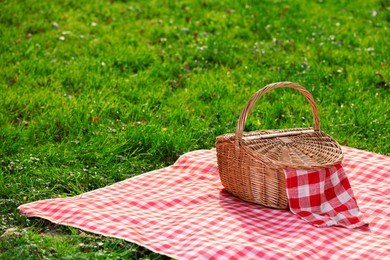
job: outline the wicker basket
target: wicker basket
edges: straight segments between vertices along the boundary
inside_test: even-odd
[[[268,85],[254,94],[250,99],[241,113],[237,125],[236,133],[218,136],[216,144],[219,173],[222,184],[229,193],[245,201],[252,202],[273,208],[288,209],[285,177],[283,169],[318,169],[328,167],[340,163],[343,158],[343,153],[338,143],[331,137],[320,130],[318,111],[312,96],[307,90],[298,84],[289,82],[280,82]],[[305,96],[311,107],[314,120],[314,128],[296,128],[281,130],[265,130],[249,132],[244,132],[244,128],[248,115],[259,98],[270,90],[282,87],[292,88],[299,91]]]

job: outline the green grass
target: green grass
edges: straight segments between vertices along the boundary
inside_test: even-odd
[[[172,164],[182,154],[191,150],[214,147],[216,135],[234,131],[240,111],[251,95],[266,84],[279,81],[299,82],[312,93],[318,105],[322,129],[342,144],[390,156],[389,128],[390,40],[390,4],[388,0],[346,1],[216,1],[212,0],[194,1],[98,1],[63,0],[59,1],[1,0],[0,8],[0,234],[13,227],[18,231],[0,242],[0,258],[31,259],[56,258],[163,258],[156,254],[127,242],[85,233],[76,229],[56,226],[39,219],[26,219],[15,208],[24,203],[42,199],[77,195],[145,172]],[[310,107],[297,91],[278,89],[261,99],[247,122],[247,130],[303,127],[312,125]]]

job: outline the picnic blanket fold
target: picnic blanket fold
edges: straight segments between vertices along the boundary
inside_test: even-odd
[[[284,170],[286,178],[286,191],[289,203],[290,211],[304,220],[315,226],[320,227],[340,226],[347,228],[359,228],[369,223],[364,221],[348,179],[342,166],[339,164],[331,167],[319,170]]]

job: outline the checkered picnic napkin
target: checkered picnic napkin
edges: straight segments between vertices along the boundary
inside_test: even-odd
[[[286,180],[286,191],[291,212],[317,227],[340,226],[348,228],[356,228],[368,224],[363,219],[347,177],[341,164],[319,170],[285,170]]]
[[[310,258],[333,259],[382,259],[390,257],[390,157],[379,155],[344,147],[343,167],[348,177],[361,210],[371,224],[357,229],[349,229],[336,227],[326,228],[317,228],[296,216],[287,210],[277,210],[250,203],[243,202],[224,191],[219,179],[215,150],[200,150],[185,154],[172,166],[140,175],[107,187],[69,198],[60,198],[34,202],[19,207],[21,213],[28,216],[45,218],[55,223],[71,226],[106,236],[124,239],[138,244],[156,252],[178,259],[293,259]]]

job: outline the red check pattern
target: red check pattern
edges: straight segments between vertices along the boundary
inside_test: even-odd
[[[289,210],[276,210],[241,201],[224,191],[219,179],[215,150],[200,150],[185,154],[172,166],[140,175],[107,187],[69,198],[60,198],[34,202],[19,207],[21,213],[28,216],[45,218],[55,223],[71,226],[106,236],[124,239],[138,244],[156,252],[178,259],[300,259],[304,258],[335,259],[384,259],[390,257],[390,157],[370,153],[350,148],[344,148],[345,158],[342,165],[353,189],[361,211],[370,224],[357,229],[335,228],[317,228],[294,215]]]
[[[362,215],[358,206],[348,179],[341,164],[335,166],[320,170],[285,170],[286,180],[286,188],[290,211],[317,227],[338,226],[349,228],[358,228],[368,223],[362,220]]]

